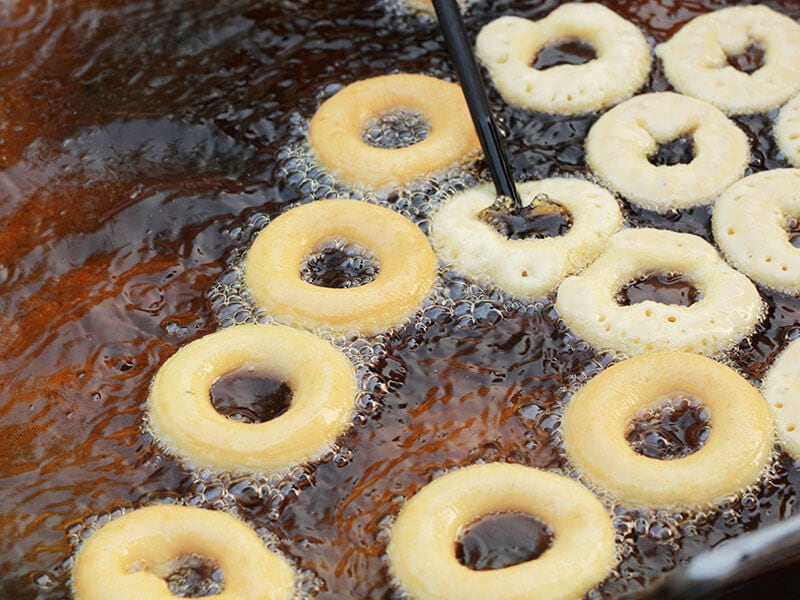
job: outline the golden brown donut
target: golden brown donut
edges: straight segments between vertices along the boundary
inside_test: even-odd
[[[768,406],[761,394],[734,370],[713,360],[696,354],[677,352],[655,352],[637,356],[616,364],[593,378],[569,400],[562,422],[563,441],[569,458],[587,480],[628,505],[655,507],[696,507],[715,502],[757,481],[765,466],[772,450],[774,427]],[[687,395],[703,404],[709,412],[710,435],[700,449],[686,457],[660,460],[636,453],[626,440],[626,430],[641,411],[655,408],[669,398]]]
[[[616,561],[614,530],[608,511],[594,495],[579,483],[564,476],[516,464],[495,463],[465,467],[436,478],[405,503],[392,527],[388,553],[391,570],[406,593],[414,600],[520,600],[532,598],[543,600],[581,597],[609,574]],[[456,557],[455,544],[462,531],[481,517],[504,512],[528,514],[544,522],[553,532],[553,545],[536,559],[497,570],[473,570],[461,564]]]
[[[437,262],[429,241],[419,228],[409,220],[389,209],[359,201],[339,199],[317,201],[294,208],[275,219],[257,237],[245,258],[245,279],[255,303],[280,320],[309,329],[370,335],[401,325],[421,304],[432,291],[437,272]],[[307,282],[301,276],[301,266],[305,258],[324,244],[334,240],[341,240],[362,247],[377,259],[379,271],[374,280],[361,286],[344,289],[320,287]]]
[[[441,171],[448,167],[474,159],[478,154],[480,147],[460,86],[431,77],[417,74],[396,74],[375,77],[350,84],[325,101],[312,118],[309,130],[310,143],[321,164],[338,178],[351,185],[364,185],[380,189],[390,184],[403,185],[419,177]],[[420,113],[430,124],[430,133],[423,141],[404,148],[388,149],[371,146],[363,140],[364,127],[372,119],[400,110]]]
[[[357,388],[353,365],[335,346],[309,332],[278,325],[237,325],[209,334],[181,348],[161,366],[153,381],[148,399],[149,426],[160,443],[191,466],[229,472],[260,473],[279,471],[316,458],[332,446],[336,439],[349,425]],[[287,383],[292,392],[289,409],[274,419],[260,423],[248,423],[232,420],[216,411],[211,402],[210,389],[219,377],[245,369],[264,374]]]
[[[212,560],[222,569],[224,576],[224,590],[213,598],[220,600],[285,600],[293,595],[295,575],[293,568],[285,558],[268,550],[259,536],[246,524],[230,514],[187,506],[159,505],[137,509],[112,520],[92,534],[81,546],[75,558],[72,577],[75,600],[171,600],[175,598],[164,579],[180,564],[180,559],[190,555],[198,555]]]

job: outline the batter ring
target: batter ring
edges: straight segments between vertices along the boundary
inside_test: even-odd
[[[77,553],[73,569],[72,584],[76,600],[171,600],[177,597],[171,593],[164,579],[178,566],[181,558],[192,555],[199,555],[212,560],[222,569],[224,576],[224,590],[213,597],[220,600],[283,600],[293,596],[295,575],[293,568],[286,559],[268,550],[259,536],[246,524],[230,514],[187,506],[159,505],[137,509],[111,521],[95,532],[84,542]]]
[[[469,277],[481,282],[493,285],[512,295],[531,299],[552,293],[564,277],[580,270],[598,256],[607,240],[622,224],[622,215],[616,200],[611,194],[599,186],[580,179],[555,178],[522,183],[517,186],[524,205],[528,206],[540,194],[545,194],[551,200],[568,210],[573,220],[571,228],[565,235],[540,239],[509,239],[480,218],[480,213],[494,202],[496,194],[492,186],[483,185],[455,195],[446,202],[433,217],[431,227],[431,240],[441,259]]]
[[[791,456],[796,459],[800,459],[800,367],[800,340],[793,340],[772,364],[763,381],[762,392],[773,412],[776,421],[778,436]]]
[[[581,484],[563,476],[516,464],[495,463],[471,466],[443,475],[426,486],[404,504],[392,529],[388,551],[390,566],[403,588],[411,598],[435,600],[457,598],[465,600],[493,598],[500,600],[511,600],[535,597],[543,599],[581,597],[605,578],[616,562],[614,531],[609,514],[600,501]],[[517,512],[531,515],[548,525],[554,534],[551,547],[534,560],[495,570],[473,570],[461,564],[456,557],[455,544],[461,532],[482,516],[504,512]]]
[[[274,316],[291,324],[308,328],[370,335],[401,325],[422,303],[432,290],[437,272],[437,261],[428,239],[420,229],[408,219],[389,209],[359,201],[338,199],[317,201],[294,208],[275,219],[257,236],[245,260],[245,279],[255,302]],[[376,278],[361,286],[350,288],[328,288],[307,283],[301,276],[301,266],[305,258],[327,242],[339,239],[358,245],[372,254],[379,264]]]
[[[579,275],[568,277],[559,287],[555,306],[562,319],[575,333],[599,349],[618,351],[630,355],[657,350],[676,350],[712,355],[723,352],[751,333],[761,317],[761,298],[755,286],[747,277],[728,266],[711,245],[698,236],[658,229],[624,229],[610,238],[605,252]],[[684,274],[701,294],[701,298],[690,306],[673,305],[647,300],[626,306],[618,305],[614,296],[626,283],[648,274],[659,271]]]
[[[320,163],[345,183],[381,188],[390,184],[403,185],[418,177],[443,170],[458,163],[465,163],[477,157],[480,147],[460,86],[431,77],[417,74],[395,74],[375,77],[350,84],[325,101],[312,118],[309,129],[309,139]],[[403,148],[382,148],[371,146],[362,139],[367,122],[383,115],[403,110],[422,114],[430,126],[430,133],[423,141]]]
[[[714,238],[730,264],[763,286],[790,294],[800,294],[800,249],[792,245],[786,227],[789,219],[800,219],[800,169],[775,169],[751,175],[739,181],[725,191],[715,204],[712,219]]]
[[[238,473],[262,473],[278,471],[316,458],[326,451],[349,425],[354,406],[356,391],[354,368],[344,355],[330,343],[308,332],[277,325],[239,325],[220,330],[196,340],[180,349],[161,366],[152,383],[148,400],[149,424],[156,438],[167,448],[193,467]],[[293,394],[288,410],[274,419],[260,423],[248,423],[232,420],[217,412],[211,403],[210,388],[219,377],[242,370],[256,372],[286,382]]]
[[[635,205],[659,212],[711,204],[723,190],[743,176],[750,157],[750,148],[745,133],[713,105],[690,97],[668,92],[659,92],[639,95],[613,108],[598,119],[591,128],[586,139],[586,160],[593,172],[609,186]],[[688,134],[692,135],[694,146],[694,158],[689,164],[655,165],[648,158],[657,152],[659,144],[668,142]]]
[[[538,22],[512,16],[500,17],[483,27],[476,40],[476,53],[486,67],[501,96],[510,104],[535,111],[563,114],[579,114],[603,109],[631,96],[644,85],[651,67],[650,49],[641,31],[634,25],[599,3],[563,4]],[[573,38],[591,44],[597,58],[580,65],[563,64],[540,70],[531,66],[538,53],[549,45]]]
[[[563,442],[570,460],[590,482],[628,505],[655,507],[695,507],[712,503],[755,482],[765,467],[772,450],[774,430],[770,413],[764,398],[743,378],[728,367],[700,355],[674,352],[655,352],[641,355],[616,364],[593,378],[569,400],[562,422]],[[636,453],[626,441],[626,430],[641,411],[655,408],[674,395],[688,395],[701,402],[709,412],[710,434],[700,449],[686,457],[661,460]]]
[[[796,167],[800,167],[800,94],[785,104],[781,109],[776,120],[774,132],[777,143],[781,151],[786,157],[789,162]]]
[[[685,25],[668,41],[656,47],[656,53],[662,60],[666,77],[676,90],[709,102],[729,114],[743,114],[764,112],[780,106],[800,90],[800,26],[790,18],[764,6],[741,6],[721,9],[695,18]],[[736,69],[728,63],[728,57],[746,52],[755,41],[764,50],[763,65],[751,74]]]

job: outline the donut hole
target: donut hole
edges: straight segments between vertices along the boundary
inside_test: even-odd
[[[313,285],[329,288],[353,288],[369,283],[375,279],[379,271],[378,261],[364,249],[357,245],[349,243],[343,240],[332,240],[321,245],[307,257],[301,266],[301,276],[303,280]]]
[[[224,575],[222,570],[214,560],[197,554],[192,554],[179,557],[170,565],[169,572],[164,579],[172,595],[183,598],[199,598],[213,596],[223,593],[224,587]]]
[[[285,382],[250,368],[238,370],[220,377],[210,388],[211,402],[217,412],[230,419],[247,423],[262,423],[275,419],[287,411],[291,405],[292,391]]]
[[[411,146],[421,142],[429,136],[431,128],[429,122],[422,113],[404,109],[398,109],[383,113],[369,120],[365,125],[362,134],[363,141],[370,146],[383,149],[399,149]]]
[[[480,218],[506,238],[520,240],[535,238],[540,239],[565,235],[570,230],[573,221],[571,213],[564,207],[543,194],[538,194],[530,204],[517,211],[492,206],[481,212]]]
[[[787,217],[785,227],[789,238],[789,242],[796,248],[800,248],[800,218],[794,217]]]
[[[534,560],[543,554],[552,544],[554,536],[551,530],[539,520],[528,514],[511,512],[485,515],[467,527],[456,542],[456,557],[461,564],[475,571],[499,569]]]
[[[727,54],[727,63],[738,70],[748,74],[755,72],[764,65],[764,60],[765,50],[757,43],[751,43],[744,52],[735,54]]]
[[[711,430],[708,411],[699,401],[686,395],[678,394],[664,400],[651,408],[640,412],[629,425],[626,434],[626,439],[631,448],[637,453],[654,459],[669,460],[685,457],[698,451],[707,440]]]
[[[693,136],[690,134],[684,134],[674,139],[659,143],[655,152],[648,157],[648,161],[655,166],[670,166],[680,164],[689,164],[695,159],[695,149]]]
[[[703,297],[701,293],[691,280],[681,273],[661,271],[655,271],[641,276],[625,283],[615,296],[616,303],[621,306],[628,306],[648,300],[669,305],[691,306]]]
[[[534,69],[543,70],[552,67],[565,64],[574,65],[581,65],[590,62],[598,57],[592,45],[581,40],[575,39],[566,39],[546,46],[539,51],[534,58],[531,65]]]

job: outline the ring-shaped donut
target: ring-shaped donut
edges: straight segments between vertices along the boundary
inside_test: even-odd
[[[562,437],[569,459],[590,482],[626,504],[653,507],[694,507],[712,503],[755,482],[763,470],[772,452],[774,428],[767,404],[761,394],[742,377],[727,366],[697,354],[674,352],[654,352],[630,358],[603,371],[575,393],[568,403],[562,421]],[[627,429],[641,411],[654,409],[676,395],[687,395],[700,402],[709,412],[710,434],[698,451],[680,458],[662,460],[638,454],[626,440]]]
[[[488,70],[495,86],[506,102],[529,110],[562,114],[577,114],[600,110],[628,98],[644,85],[651,67],[651,55],[646,39],[637,27],[601,4],[564,4],[539,21],[510,16],[500,17],[483,27],[476,40],[476,54]],[[537,54],[546,47],[562,41],[575,39],[591,44],[597,58],[580,65],[559,65],[541,70],[531,66]]]
[[[743,176],[750,157],[750,148],[745,133],[716,107],[697,99],[669,92],[659,92],[639,95],[616,106],[599,118],[591,128],[585,142],[587,163],[598,177],[632,204],[659,212],[711,204],[723,190]],[[648,159],[658,151],[658,145],[677,139],[684,135],[692,135],[695,156],[689,164],[654,165]]]
[[[676,90],[709,102],[729,114],[743,114],[764,112],[780,106],[800,90],[800,26],[794,20],[767,7],[754,5],[725,8],[696,17],[683,26],[670,40],[657,46],[655,52],[662,61],[666,77]],[[754,43],[764,50],[762,66],[752,73],[743,72],[728,63],[728,57],[745,53]]]
[[[555,306],[562,319],[574,332],[597,348],[622,352],[631,355],[658,350],[673,350],[715,355],[733,346],[753,331],[762,314],[761,298],[754,284],[744,275],[731,268],[719,255],[712,245],[696,235],[653,229],[625,229],[611,236],[604,253],[580,274],[566,278],[559,287]],[[616,303],[615,295],[626,283],[655,272],[683,273],[700,293],[701,298],[688,307],[647,300],[625,306]]]
[[[429,483],[404,504],[392,528],[388,551],[390,567],[402,587],[412,598],[478,600],[490,598],[501,600],[536,598],[547,599],[581,597],[605,578],[616,562],[614,531],[609,514],[600,501],[580,483],[560,475],[516,464],[494,463],[466,467],[446,474]],[[533,560],[496,570],[473,570],[461,564],[456,557],[455,544],[463,530],[481,517],[504,512],[515,512],[531,515],[546,524],[553,532],[553,544],[542,555]]]
[[[389,209],[360,201],[339,199],[317,201],[291,209],[271,222],[256,238],[245,259],[245,279],[255,303],[279,319],[306,328],[370,335],[398,326],[414,312],[432,291],[437,271],[437,261],[427,237],[413,222]],[[307,283],[301,276],[301,266],[304,260],[326,242],[340,240],[360,246],[374,256],[378,263],[378,272],[375,279],[361,286],[349,288],[328,288]]]
[[[800,167],[800,95],[797,95],[781,108],[775,123],[774,134],[779,148],[783,153],[788,161],[796,167]]]
[[[496,194],[492,186],[482,185],[455,195],[446,201],[433,217],[431,225],[431,240],[441,260],[454,266],[456,270],[480,282],[493,285],[512,295],[532,299],[550,294],[565,277],[582,269],[602,252],[605,242],[622,224],[622,216],[615,197],[601,187],[580,179],[554,178],[522,183],[517,186],[524,205],[528,206],[540,194],[569,211],[573,221],[570,229],[565,235],[539,239],[509,239],[480,218],[480,213],[494,202]]]
[[[800,396],[798,392],[800,388],[800,340],[794,340],[781,352],[772,364],[762,382],[762,392],[773,412],[777,427],[778,436],[786,449],[793,458],[800,459]]]
[[[312,118],[309,128],[310,143],[320,163],[342,181],[352,185],[362,184],[378,189],[391,184],[402,185],[422,176],[440,171],[459,163],[465,163],[477,157],[480,146],[461,88],[456,84],[419,74],[396,74],[376,77],[355,82],[343,88],[323,103]],[[430,126],[430,133],[423,141],[404,148],[381,148],[372,146],[364,141],[363,134],[368,121],[401,110],[421,113]]]
[[[715,203],[712,218],[714,238],[730,264],[763,286],[777,290],[783,293],[800,294],[800,249],[792,245],[786,229],[788,220],[800,218],[800,169],[775,169],[754,174],[739,181],[726,190]]]
[[[162,445],[192,467],[239,473],[263,473],[279,471],[316,458],[325,452],[348,426],[354,407],[356,388],[354,368],[345,356],[330,343],[308,332],[278,325],[237,325],[206,335],[181,348],[162,365],[153,380],[148,400],[149,427]],[[248,423],[232,420],[216,411],[211,401],[210,389],[221,376],[243,370],[285,381],[292,393],[289,409],[274,419],[259,423]]]
[[[112,520],[93,533],[79,548],[73,565],[72,584],[75,600],[171,600],[177,597],[170,592],[165,580],[186,556],[197,555],[213,560],[222,570],[224,578],[224,590],[213,597],[222,600],[284,600],[293,596],[295,572],[286,559],[268,549],[258,535],[247,524],[227,513],[187,506],[159,505],[137,509]]]

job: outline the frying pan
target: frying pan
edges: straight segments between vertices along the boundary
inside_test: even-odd
[[[442,469],[479,460],[515,460],[557,470],[564,464],[549,434],[557,423],[560,398],[615,357],[598,354],[561,330],[546,301],[526,308],[446,274],[455,305],[425,312],[431,323],[420,335],[380,340],[390,350],[372,363],[377,373],[363,399],[362,424],[344,440],[343,449],[313,469],[298,471],[280,494],[270,482],[208,477],[185,471],[141,430],[147,384],[160,363],[191,338],[249,317],[230,292],[237,259],[254,232],[290,204],[337,194],[336,183],[315,175],[303,162],[303,127],[321,100],[349,81],[385,72],[410,71],[454,78],[435,23],[383,2],[242,1],[182,0],[172,3],[83,0],[32,3],[20,0],[0,7],[0,168],[0,271],[3,326],[0,435],[0,598],[65,598],[72,550],[89,528],[123,509],[172,498],[232,510],[288,539],[283,548],[327,581],[319,597],[392,597],[376,550],[384,533],[382,515],[396,513],[398,498],[413,492]],[[627,538],[640,555],[657,556],[649,562],[623,561],[626,575],[599,588],[609,598],[656,583],[657,576],[721,543],[789,516],[798,488],[793,464],[780,454],[777,468],[754,500],[732,501],[707,517],[674,553],[639,532]],[[505,106],[489,86],[489,102],[504,131],[514,174],[520,179],[585,173],[580,141],[595,117],[568,119],[530,114]],[[797,299],[766,295],[771,306],[764,326],[729,359],[756,383],[785,342],[797,334]],[[722,3],[683,2],[677,8],[655,1],[609,3],[659,42],[693,15]],[[495,16],[511,13],[538,19],[559,3],[505,1],[472,5],[465,20],[471,35]],[[784,166],[769,137],[770,115],[739,118],[753,138],[752,170]],[[661,226],[708,236],[706,211],[660,216],[629,209],[626,216],[632,224]],[[412,190],[386,200],[425,219],[418,192]],[[370,452],[391,452],[414,441],[416,453],[393,467]],[[479,428],[457,427],[460,417],[489,412]],[[800,8],[789,1],[770,4],[798,19]],[[657,64],[647,89],[667,86]],[[759,554],[785,547],[769,540],[753,546]],[[368,438],[381,441],[364,453]],[[726,524],[726,510],[738,515]]]

